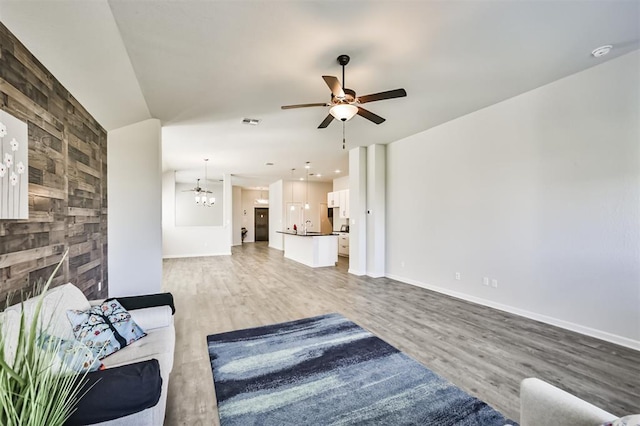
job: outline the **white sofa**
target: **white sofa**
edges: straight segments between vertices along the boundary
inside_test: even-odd
[[[148,335],[101,360],[107,369],[157,358],[160,368],[160,374],[162,381],[160,399],[156,405],[133,414],[97,424],[115,426],[121,425],[156,426],[163,424],[166,406],[168,384],[173,365],[175,342],[175,331],[171,306],[158,306],[129,311],[133,319]],[[66,316],[66,310],[88,310],[91,306],[103,302],[99,301],[90,302],[77,287],[70,283],[48,290],[44,297],[40,317],[49,334],[68,339],[73,339],[72,327]],[[11,360],[15,354],[15,350],[21,305],[17,304],[6,309],[0,318],[5,338],[5,356]],[[23,305],[29,321],[36,307],[37,296],[25,301]]]
[[[618,416],[611,414],[573,395],[537,378],[527,378],[522,381],[520,387],[520,426],[596,426],[601,425],[605,422],[616,420]]]

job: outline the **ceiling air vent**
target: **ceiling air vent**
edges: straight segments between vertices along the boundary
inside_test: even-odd
[[[244,124],[256,126],[260,123],[261,120],[259,119],[243,118],[242,123]]]

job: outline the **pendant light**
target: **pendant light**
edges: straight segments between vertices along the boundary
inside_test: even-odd
[[[306,162],[305,168],[306,170],[306,189],[305,202],[304,206],[305,210],[309,210],[310,208],[310,206],[308,200],[308,190],[309,176],[310,162]]]

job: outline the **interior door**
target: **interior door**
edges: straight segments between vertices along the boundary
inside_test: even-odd
[[[255,212],[254,229],[255,241],[269,241],[269,208],[255,208]]]

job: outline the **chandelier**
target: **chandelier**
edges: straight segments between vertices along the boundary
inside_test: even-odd
[[[197,179],[197,183],[194,191],[195,201],[196,205],[207,207],[212,207],[215,203],[215,197],[207,196],[213,192],[207,189],[208,182],[207,177],[207,163],[210,159],[204,159],[205,163],[204,184],[204,188],[200,187],[199,183],[201,179]]]

